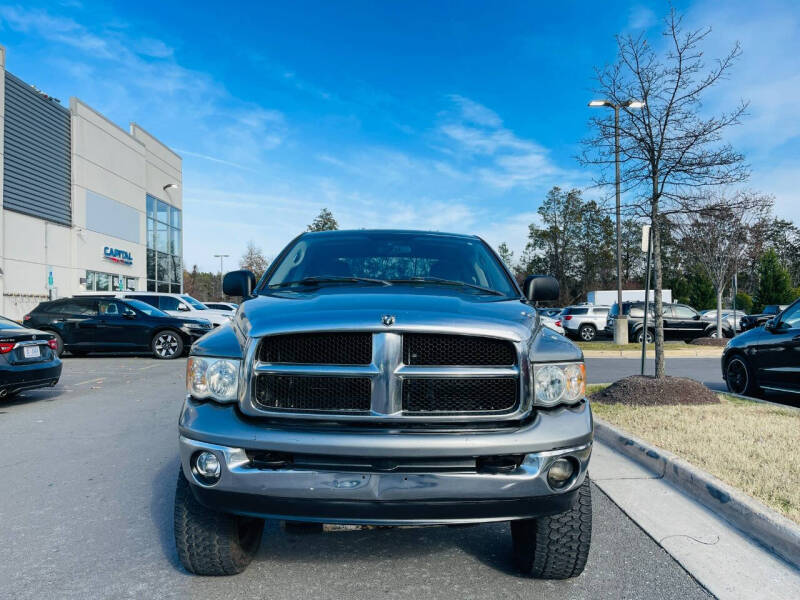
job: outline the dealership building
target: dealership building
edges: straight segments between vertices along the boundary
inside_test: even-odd
[[[71,97],[68,108],[6,70],[5,50],[0,46],[0,166],[0,315],[17,320],[43,300],[89,291],[138,290],[181,292],[182,286],[182,158],[134,122],[125,131],[77,98]]]

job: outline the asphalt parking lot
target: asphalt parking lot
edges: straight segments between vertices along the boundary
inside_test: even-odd
[[[7,598],[381,598],[705,598],[709,594],[595,486],[594,493],[594,533],[592,550],[585,573],[575,580],[560,582],[535,581],[518,575],[511,566],[511,539],[505,523],[462,528],[397,528],[317,533],[287,533],[278,522],[269,522],[258,557],[244,574],[230,578],[204,578],[188,575],[178,563],[172,540],[173,490],[178,469],[176,421],[184,390],[184,360],[166,361],[128,357],[66,358],[62,380],[56,388],[31,392],[0,405],[0,448],[8,461],[1,468],[4,482],[0,496],[0,597]]]

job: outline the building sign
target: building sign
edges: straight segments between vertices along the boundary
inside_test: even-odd
[[[116,263],[128,265],[132,265],[133,260],[131,254],[127,251],[109,247],[104,247],[104,258]]]

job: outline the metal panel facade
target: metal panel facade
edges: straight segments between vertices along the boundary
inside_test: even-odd
[[[65,225],[71,225],[71,155],[70,112],[54,101],[46,99],[23,81],[6,71],[5,76],[5,113],[3,195],[3,208]]]

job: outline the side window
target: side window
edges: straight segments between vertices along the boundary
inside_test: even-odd
[[[175,311],[180,310],[179,306],[182,304],[179,299],[171,296],[159,296],[159,308],[164,311]]]
[[[794,329],[800,328],[800,303],[797,303],[784,311],[780,318],[780,326],[783,327]]]
[[[150,305],[157,308],[159,307],[159,297],[152,295],[127,295],[124,297],[128,298],[141,301]]]
[[[674,305],[672,308],[675,317],[679,319],[683,319],[687,320],[692,319],[698,314],[691,308],[686,306],[680,305]]]
[[[74,299],[67,300],[57,306],[53,312],[60,315],[85,316],[93,316],[97,314],[96,306],[97,302],[95,299],[87,298],[72,298]]]
[[[98,313],[102,316],[118,316],[122,313],[121,307],[116,301],[102,299],[98,301]]]

